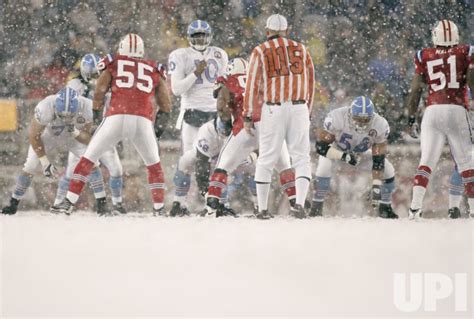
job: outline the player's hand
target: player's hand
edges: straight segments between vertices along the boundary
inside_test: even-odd
[[[75,138],[79,136],[80,135],[80,131],[72,124],[66,126],[67,132],[73,136]]]
[[[246,160],[247,164],[250,164],[248,165],[255,163],[258,158],[258,150],[254,151],[253,151],[247,156]]]
[[[51,178],[57,178],[58,174],[58,170],[57,169],[54,165],[50,163],[50,164],[45,167],[43,167],[43,173],[46,177]]]
[[[374,183],[372,186],[371,197],[372,205],[373,207],[377,207],[379,205],[381,198],[381,185],[380,180],[378,181],[374,181]]]
[[[203,73],[207,66],[207,62],[205,60],[201,60],[197,65],[195,70],[194,72],[196,76],[200,76]]]
[[[247,118],[245,118],[244,121],[244,128],[247,133],[252,136],[254,136],[254,133],[252,131],[254,124],[252,120]]]
[[[343,153],[341,160],[353,166],[355,166],[359,163],[360,159],[356,154],[352,153]]]
[[[409,118],[408,123],[408,132],[411,137],[415,139],[419,138],[420,130],[420,129],[415,116],[411,115]]]

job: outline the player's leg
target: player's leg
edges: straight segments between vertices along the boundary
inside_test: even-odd
[[[158,146],[156,139],[152,122],[144,117],[136,116],[126,116],[132,121],[136,122],[136,130],[135,134],[131,135],[131,140],[144,162],[147,168],[148,178],[148,184],[151,191],[153,206],[154,215],[166,215],[164,207],[164,196],[165,186],[164,173],[160,161]]]
[[[105,152],[99,160],[107,169],[110,175],[109,180],[109,188],[110,188],[113,206],[115,211],[123,214],[127,213],[122,203],[123,185],[123,169],[116,147],[113,147],[112,149]]]
[[[420,141],[421,151],[421,158],[413,181],[412,198],[409,211],[409,218],[421,217],[422,204],[432,171],[434,170],[441,154],[446,138],[444,133],[437,128],[436,117],[441,115],[440,113],[435,111],[436,107],[430,107],[425,112],[421,125]]]
[[[179,159],[176,171],[173,180],[175,191],[172,210],[182,210],[186,209],[186,199],[191,183],[191,171],[194,164],[193,159],[195,156],[193,144],[195,139],[198,134],[199,128],[194,126],[192,126],[185,122],[183,122],[181,135],[182,141],[182,155]]]
[[[288,149],[286,142],[284,142],[282,148],[280,155],[277,162],[275,166],[276,169],[279,173],[279,177],[281,189],[287,196],[290,204],[290,207],[294,207],[296,203],[295,170],[292,168],[289,154]]]
[[[383,218],[398,218],[398,215],[394,213],[391,205],[392,199],[392,195],[395,188],[395,170],[393,166],[389,160],[385,158],[383,178],[381,188],[381,199],[379,205],[379,216]]]
[[[79,196],[88,180],[88,177],[93,169],[98,160],[107,149],[112,145],[114,146],[122,139],[123,129],[127,125],[124,125],[124,115],[114,115],[105,118],[94,134],[84,154],[75,168],[72,176],[68,192],[66,196],[67,201],[64,201],[59,205],[62,212],[69,214],[71,213],[74,205],[78,201]],[[71,151],[75,152],[72,148]]]
[[[261,121],[259,123],[259,156],[257,160],[255,178],[257,191],[258,207],[259,212],[257,215],[258,218],[268,218],[272,215],[268,213],[268,199],[272,174],[273,169],[280,155],[285,137],[287,127],[287,113],[282,105],[270,105],[264,104],[262,107]]]
[[[322,156],[319,156],[315,179],[313,183],[313,197],[312,201],[311,210],[309,216],[313,217],[322,216],[324,201],[327,194],[329,192],[332,173],[332,160]]]
[[[309,112],[306,104],[301,104],[297,105],[291,105],[286,107],[289,120],[289,124],[286,131],[286,137],[285,137],[292,162],[295,172],[296,204],[292,211],[295,216],[301,218],[305,216],[304,206],[311,179],[310,148],[309,129],[310,129]]]
[[[464,189],[462,178],[456,166],[455,166],[450,177],[449,190],[449,195],[448,199],[449,201],[449,205],[448,216],[454,219],[460,217],[460,206]]]
[[[38,170],[40,166],[40,162],[36,154],[31,146],[29,146],[27,158],[25,162],[22,170],[16,178],[15,186],[11,196],[9,205],[1,209],[1,213],[11,215],[16,213],[20,201],[24,196],[27,190],[31,184],[34,174]]]
[[[56,209],[59,204],[63,201],[66,196],[69,186],[70,181],[73,171],[75,167],[79,161],[79,157],[75,156],[72,152],[68,152],[68,157],[66,171],[61,177],[59,181],[55,199],[52,206],[49,210],[53,213],[57,213]]]
[[[459,106],[450,106],[450,116],[448,124],[445,128],[452,155],[455,162],[461,175],[465,193],[468,199],[470,214],[474,216],[474,165],[472,155],[471,127],[468,119],[468,115],[466,110]]]
[[[242,130],[235,135],[231,134],[224,143],[220,151],[216,166],[209,180],[209,184],[206,202],[206,208],[208,214],[216,211],[220,203],[227,186],[228,178],[228,174],[232,174],[239,164],[245,161],[246,157],[256,148],[257,144],[256,138]]]

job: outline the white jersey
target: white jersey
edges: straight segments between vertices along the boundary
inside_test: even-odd
[[[85,125],[92,122],[92,100],[79,96],[78,99],[79,105],[77,114],[74,118],[72,123],[68,123],[55,116],[55,109],[56,95],[50,95],[38,103],[38,104],[35,108],[35,118],[38,123],[46,127],[44,134],[56,137],[62,137],[71,135],[66,130],[66,126],[73,124],[78,130],[82,130]]]
[[[75,90],[81,96],[92,99],[93,97],[93,90],[92,85],[85,82],[79,77],[71,79],[66,86],[71,88]]]
[[[204,52],[200,52],[190,47],[177,49],[170,54],[168,63],[169,73],[171,77],[171,83],[173,94],[177,96],[181,96],[181,109],[195,109],[206,112],[216,112],[216,101],[213,96],[214,83],[218,76],[223,75],[226,69],[228,61],[227,53],[221,48],[210,46]],[[198,77],[193,73],[197,64],[204,59],[207,63],[207,66],[203,73]]]
[[[330,112],[325,119],[324,124],[324,129],[335,136],[335,146],[342,151],[347,152],[363,153],[370,149],[375,144],[379,144],[386,141],[390,131],[388,123],[383,117],[375,113],[374,112],[374,117],[370,124],[368,129],[363,132],[357,131],[350,119],[350,107],[341,107]]]

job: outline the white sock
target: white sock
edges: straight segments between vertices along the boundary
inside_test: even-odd
[[[472,218],[473,216],[474,218],[474,198],[468,198],[469,211]]]
[[[175,200],[173,201],[178,202],[182,205],[185,205],[186,203],[186,196],[176,196],[175,194],[174,199]]]
[[[453,208],[455,207],[459,208],[462,199],[462,195],[455,195],[449,194],[448,198],[449,200],[449,208]]]
[[[268,197],[270,189],[270,183],[257,183],[256,186],[258,204],[259,213],[260,212],[268,209]]]
[[[307,178],[301,177],[295,179],[296,197],[296,204],[298,204],[304,207],[305,202],[308,191],[310,185],[310,181]]]
[[[424,196],[425,196],[426,188],[421,186],[414,186],[413,189],[412,201],[410,207],[413,210],[421,209]]]
[[[162,208],[163,206],[164,208],[164,203],[154,203],[153,206],[154,209],[157,210]]]

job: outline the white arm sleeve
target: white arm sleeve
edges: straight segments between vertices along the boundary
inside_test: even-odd
[[[189,90],[195,82],[198,77],[192,72],[186,76],[185,73],[185,64],[181,56],[176,53],[177,52],[172,52],[169,58],[169,72],[171,75],[171,90],[175,96],[179,96]]]

